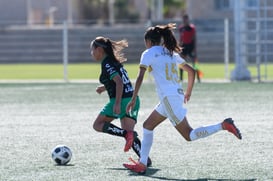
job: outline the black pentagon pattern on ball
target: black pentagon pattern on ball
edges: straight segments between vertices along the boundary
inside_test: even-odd
[[[58,165],[61,165],[62,163],[62,161],[58,158],[56,158],[55,161]]]
[[[63,155],[63,157],[67,159],[69,157],[69,153],[67,152],[66,151]]]
[[[59,153],[61,151],[60,147],[59,147],[55,149],[55,153]]]

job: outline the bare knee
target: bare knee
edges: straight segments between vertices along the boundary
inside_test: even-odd
[[[190,138],[190,134],[193,129],[191,127],[188,123],[187,119],[185,117],[184,120],[175,126],[175,127],[182,137],[187,141],[192,141]]]
[[[103,130],[104,122],[102,122],[94,121],[93,125],[93,129],[98,132],[102,132]]]
[[[97,126],[96,122],[93,123],[93,128],[95,131],[99,131],[98,124]]]
[[[145,121],[143,124],[143,128],[148,129],[149,126],[148,125]]]
[[[161,123],[167,118],[165,117],[160,114],[155,110],[154,110],[145,121],[143,124],[143,128],[150,130],[153,130]]]
[[[185,136],[184,139],[189,142],[193,140],[190,139],[190,136]]]
[[[189,127],[186,132],[187,133],[183,135],[184,139],[189,142],[192,141],[190,137],[190,132],[191,134],[192,129],[193,128]]]
[[[145,121],[143,124],[143,128],[150,130],[153,130],[155,128],[147,122]]]
[[[106,116],[102,115],[98,115],[98,116],[95,120],[93,124],[93,129],[99,132],[103,132],[103,128],[106,122],[110,122],[109,123],[115,118],[110,118]]]

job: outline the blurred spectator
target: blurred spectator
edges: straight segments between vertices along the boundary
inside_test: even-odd
[[[190,23],[189,17],[186,13],[184,16],[183,14],[183,24],[179,27],[180,39],[180,46],[184,47],[183,48],[181,55],[185,60],[192,63],[194,69],[195,69],[197,76],[198,82],[200,82],[201,75],[201,71],[198,70],[197,63],[196,42],[196,29],[194,25],[195,24]],[[183,80],[183,70],[180,69],[180,80]]]

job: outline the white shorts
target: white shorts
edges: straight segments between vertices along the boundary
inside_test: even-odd
[[[156,111],[163,116],[168,118],[174,126],[178,125],[179,123],[183,121],[183,120],[186,115],[187,111],[183,106],[184,100],[184,96],[182,95],[174,95],[172,96],[167,96],[163,98],[163,99],[155,108]]]

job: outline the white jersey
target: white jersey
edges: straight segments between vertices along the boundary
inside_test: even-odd
[[[164,97],[172,95],[182,94],[182,88],[180,84],[179,83],[180,81],[178,75],[178,69],[177,64],[184,64],[185,60],[180,57],[180,55],[174,52],[172,56],[170,54],[168,50],[162,46],[152,46],[152,47],[144,51],[141,56],[140,65],[142,67],[148,68],[149,72],[153,76],[155,83],[158,95],[160,100],[163,100]]]

